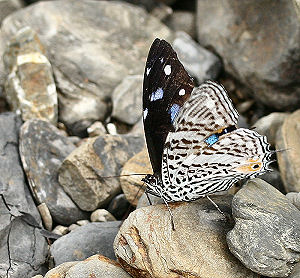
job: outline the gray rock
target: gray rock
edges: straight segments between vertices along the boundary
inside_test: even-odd
[[[268,140],[269,143],[273,146],[275,146],[276,142],[276,136],[277,132],[281,127],[284,121],[287,117],[289,114],[287,113],[283,113],[275,112],[259,119],[253,126],[255,127],[255,131],[256,131],[260,134],[267,136]]]
[[[299,109],[287,117],[284,121],[280,129],[278,130],[276,138],[276,149],[281,151],[276,153],[278,162],[279,168],[286,192],[300,192],[300,155],[300,124],[299,126],[300,118],[300,109]]]
[[[226,278],[235,277],[244,278],[257,277],[257,275],[244,267],[229,251],[226,242],[226,232],[232,227],[232,223],[215,209],[215,208],[208,200],[203,198],[195,202],[184,202],[170,203],[169,205],[174,217],[175,231],[172,230],[169,212],[164,204],[144,207],[136,210],[130,214],[128,218],[124,221],[116,238],[114,244],[114,248],[116,256],[121,265],[131,274],[142,273],[144,277],[203,277]],[[213,199],[227,216],[230,212],[231,196],[216,196]]]
[[[199,45],[187,34],[183,32],[177,32],[176,37],[172,44],[174,49],[177,53],[180,60],[189,74],[196,78],[199,83],[201,83],[206,80],[209,79],[215,80],[217,77],[221,69],[221,62],[219,58],[215,55]]]
[[[119,178],[114,176],[120,175],[121,168],[125,163],[130,158],[144,147],[144,141],[141,136],[119,135],[106,135],[95,138],[91,138],[81,145],[68,156],[61,165],[59,172],[59,182],[80,208],[86,211],[93,211],[102,206],[105,206],[117,194],[121,191]]]
[[[112,214],[119,220],[121,220],[124,215],[128,212],[130,204],[126,198],[124,194],[119,194],[112,199],[108,206],[107,210]]]
[[[196,24],[195,17],[195,13],[190,11],[178,10],[179,11],[175,11],[169,16],[164,20],[164,23],[171,29],[175,31],[182,31],[188,34],[193,38],[197,37],[196,36],[196,29],[195,22]]]
[[[115,256],[113,250],[113,242],[121,224],[121,221],[113,221],[111,222],[106,222],[90,223],[84,226],[79,227],[75,230],[68,234],[56,240],[52,245],[50,250],[51,254],[54,258],[55,266],[65,262],[72,261],[84,260],[90,256],[98,253],[115,260]]]
[[[24,170],[25,170],[33,196],[38,204],[45,203],[49,209],[52,216],[55,221],[60,224],[66,225],[88,217],[86,214],[79,209],[65,192],[58,182],[58,170],[63,160],[75,147],[68,139],[68,138],[62,135],[58,129],[46,121],[38,120],[31,120],[24,123],[21,129],[20,136],[20,144],[19,148]]]
[[[3,0],[1,1],[0,2],[0,21],[1,23],[4,19],[6,17],[10,14],[23,7],[24,5],[23,1],[21,0]]]
[[[2,28],[4,42],[18,30],[25,26],[29,26],[36,31],[48,51],[50,61],[53,67],[58,88],[60,92],[59,96],[60,108],[60,119],[73,133],[80,134],[96,120],[104,121],[110,109],[110,99],[113,89],[128,75],[142,74],[149,47],[156,36],[170,40],[172,36],[171,31],[157,19],[146,13],[143,9],[123,2],[111,1],[82,1],[72,0],[70,1],[47,1],[34,4],[11,15],[4,20]]]
[[[297,263],[294,267],[292,271],[288,277],[289,278],[299,278],[300,276],[300,263]]]
[[[300,105],[299,66],[300,48],[300,27],[299,14],[300,8],[297,0],[286,1],[282,0],[276,2],[276,6],[272,1],[265,0],[259,1],[237,1],[233,0],[215,1],[207,1],[197,0],[197,16],[196,23],[199,43],[203,46],[213,48],[223,59],[225,70],[250,88],[253,92],[254,97],[270,107],[282,110],[296,108]]]
[[[248,268],[262,275],[273,277],[286,277],[291,271],[293,267],[300,260],[300,211],[281,193],[269,184],[259,179],[252,179],[234,196],[232,204],[233,216],[235,220],[235,226],[227,235],[227,241],[230,251]]]
[[[24,121],[31,119],[38,118],[49,121],[55,125],[57,122],[57,97],[56,88],[53,77],[52,69],[50,63],[45,55],[45,51],[36,33],[28,27],[25,27],[18,32],[10,41],[8,46],[4,54],[3,58],[8,75],[5,85],[5,94],[8,102],[14,111],[21,114]]]
[[[286,196],[294,205],[295,206],[300,210],[300,192],[290,192],[286,194]]]
[[[7,277],[12,278],[29,277],[44,271],[42,266],[46,259],[47,253],[47,243],[37,227],[41,225],[41,219],[27,186],[24,175],[19,156],[18,147],[18,134],[21,123],[21,119],[13,113],[4,113],[0,115],[0,156],[1,154],[0,165],[1,172],[0,179],[0,273],[0,277]]]
[[[273,170],[271,171],[259,176],[259,178],[269,183],[270,184],[282,193],[285,193],[285,189],[281,177],[279,170],[275,168],[271,167],[269,167]]]
[[[122,122],[126,123],[130,125],[134,125],[141,118],[142,104],[143,77],[142,75],[136,75],[130,76],[125,77],[121,83],[117,86],[113,92],[112,96],[113,104],[113,108],[112,117]]]

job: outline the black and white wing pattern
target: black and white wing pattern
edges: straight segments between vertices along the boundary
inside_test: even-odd
[[[238,114],[228,96],[224,87],[212,81],[207,81],[197,88],[194,88],[192,80],[186,72],[179,61],[175,52],[167,42],[156,39],[151,47],[146,65],[144,79],[143,105],[144,113],[144,126],[148,149],[153,169],[155,175],[147,175],[144,180],[147,185],[147,191],[151,194],[162,197],[166,202],[179,201],[190,201],[220,191],[228,190],[237,180],[256,176],[267,171],[272,153],[265,137],[252,130],[237,128]]]
[[[261,136],[256,131],[236,127],[238,115],[224,88],[216,83],[211,81],[207,81],[198,88],[193,91],[191,97],[184,105],[174,123],[175,131],[168,134],[163,154],[162,173],[163,194],[166,200],[179,201],[190,201],[219,191],[223,191],[227,190],[237,181],[245,178],[254,177],[267,171],[272,152],[270,150],[265,136]]]
[[[178,59],[177,55],[168,42],[156,38],[150,49],[145,68],[143,88],[143,112],[144,130],[149,154],[153,170],[155,174],[160,175],[161,170],[163,147],[169,131],[174,131],[173,121],[181,108],[190,95],[194,87],[193,81],[184,68]]]

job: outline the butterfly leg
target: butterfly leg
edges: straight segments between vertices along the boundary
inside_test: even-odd
[[[145,192],[146,195],[149,203],[151,206],[152,204],[151,200],[148,194],[148,192]]]
[[[174,219],[173,221],[174,217],[173,214],[169,206],[167,201],[163,198],[163,197],[161,193],[161,198],[162,198],[169,212],[171,221],[172,229],[174,232],[175,230]]]
[[[211,202],[222,215],[227,219],[226,215],[224,213],[214,201],[207,195],[206,194],[207,199]]]

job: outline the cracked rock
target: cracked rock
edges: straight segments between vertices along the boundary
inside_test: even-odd
[[[221,214],[216,209],[207,199],[201,199],[195,202],[169,203],[170,208],[174,216],[175,231],[172,230],[169,211],[164,204],[149,206],[138,209],[131,213],[122,225],[114,243],[114,248],[116,256],[123,268],[134,277],[161,277],[163,278],[174,277],[228,278],[232,277],[237,278],[253,278],[258,276],[244,267],[230,252],[226,243],[226,234],[228,230],[232,228],[232,224]],[[229,216],[230,210],[231,196],[216,196],[213,199],[219,206],[221,210]]]
[[[227,242],[231,252],[248,268],[262,275],[270,277],[284,277],[288,276],[294,266],[300,259],[300,212],[292,203],[289,199],[269,184],[260,179],[251,180],[234,196],[232,204],[233,216],[235,220],[235,226],[227,235]]]
[[[30,277],[36,274],[43,273],[44,270],[42,266],[46,260],[47,252],[47,243],[45,239],[41,234],[39,230],[41,226],[41,219],[28,188],[20,161],[18,147],[18,134],[21,123],[21,119],[13,113],[2,113],[0,116],[0,173],[0,248],[0,277],[14,278],[25,277]]]
[[[49,210],[53,219],[60,224],[67,225],[88,217],[85,212],[81,211],[64,191],[58,182],[58,170],[63,160],[75,149],[75,145],[54,126],[46,121],[36,119],[25,122],[21,128],[20,137],[20,144],[19,148],[24,170],[27,176],[32,193],[35,199],[38,204],[45,203]]]

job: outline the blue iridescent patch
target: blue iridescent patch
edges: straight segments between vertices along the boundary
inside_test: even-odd
[[[217,142],[219,139],[219,135],[217,134],[212,134],[212,135],[208,137],[208,138],[204,140],[205,142],[206,143],[210,146]]]
[[[155,101],[163,98],[163,95],[164,93],[162,88],[158,88],[157,90],[150,95],[150,101]]]
[[[174,120],[178,114],[179,110],[180,110],[180,106],[177,104],[173,104],[169,110],[169,113],[171,117],[171,122],[173,123]]]

